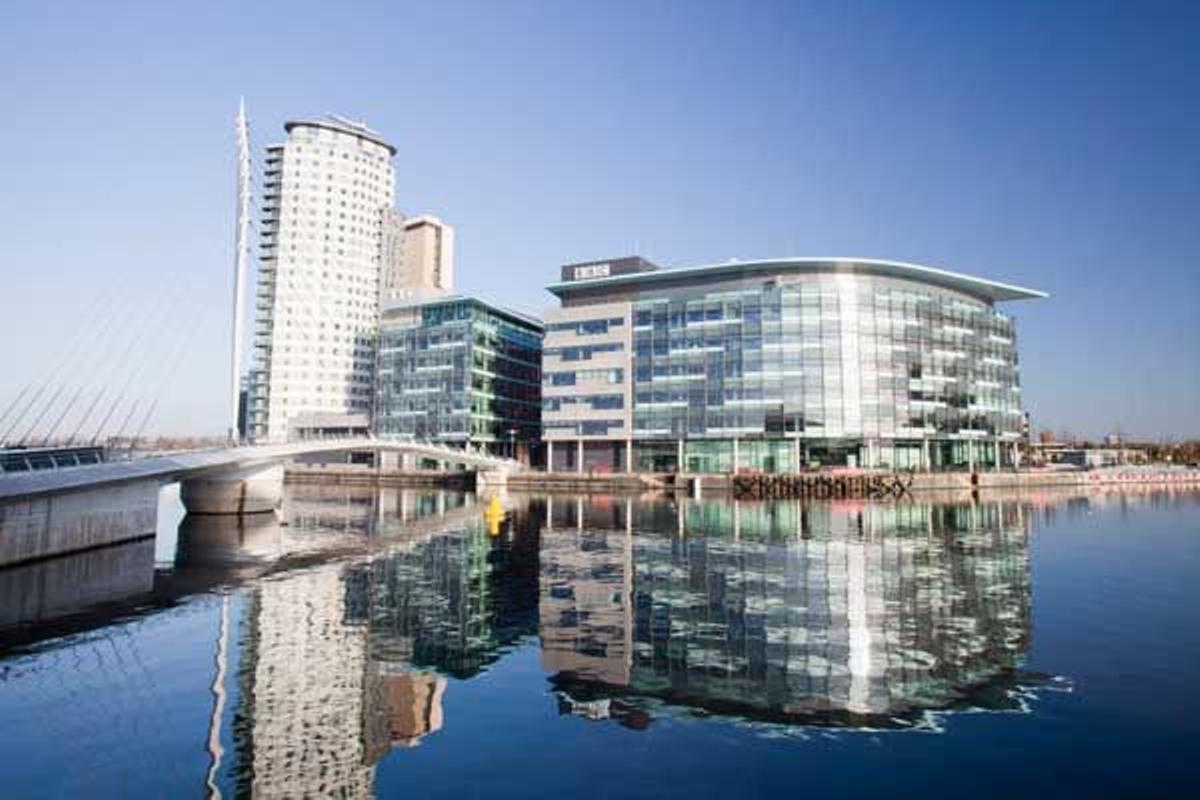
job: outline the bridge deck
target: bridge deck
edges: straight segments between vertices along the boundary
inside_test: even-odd
[[[283,444],[239,447],[216,450],[196,451],[126,461],[0,475],[0,501],[18,499],[141,480],[177,481],[230,469],[266,465],[304,455],[362,450],[410,453],[419,457],[462,463],[475,468],[512,471],[523,468],[520,462],[428,443],[370,438],[343,439],[291,442]]]

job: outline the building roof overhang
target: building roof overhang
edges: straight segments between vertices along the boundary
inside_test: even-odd
[[[1041,291],[998,282],[937,268],[905,262],[864,258],[828,257],[803,257],[729,262],[718,264],[660,270],[656,271],[555,283],[545,288],[560,298],[579,292],[608,288],[651,286],[692,278],[720,278],[762,273],[845,273],[878,275],[928,284],[968,294],[991,303],[1017,300],[1047,298],[1048,294]]]
[[[544,331],[544,323],[540,318],[518,310],[495,304],[473,295],[455,294],[445,294],[385,302],[381,310],[381,317],[386,317],[389,312],[466,302],[471,303],[539,332]]]
[[[354,124],[337,117],[331,117],[327,119],[307,120],[292,120],[285,123],[284,128],[286,133],[290,133],[294,127],[314,127],[351,135],[379,145],[387,149],[392,156],[396,156],[397,148],[385,140],[375,131],[363,125]]]

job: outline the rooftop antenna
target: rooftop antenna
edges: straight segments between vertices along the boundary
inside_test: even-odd
[[[246,118],[244,98],[240,98],[235,124],[237,163],[235,250],[230,386],[230,410],[228,436],[230,442],[236,442],[241,438],[238,425],[244,327],[244,295],[249,256],[250,196],[250,161],[248,123]]]

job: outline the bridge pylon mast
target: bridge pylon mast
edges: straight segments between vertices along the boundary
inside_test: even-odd
[[[249,257],[249,240],[251,185],[251,169],[248,125],[243,97],[239,102],[235,126],[237,163],[235,253],[233,292],[230,390],[230,412],[228,432],[229,440],[234,443],[240,439],[238,424],[243,351],[244,347],[245,288]]]

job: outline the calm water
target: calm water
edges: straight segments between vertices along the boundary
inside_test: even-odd
[[[822,503],[509,496],[502,520],[465,495],[404,490],[291,487],[280,518],[181,518],[168,497],[156,539],[0,573],[0,797],[376,796],[604,797],[792,796],[1197,796],[1200,743],[1200,494],[1173,492]]]

